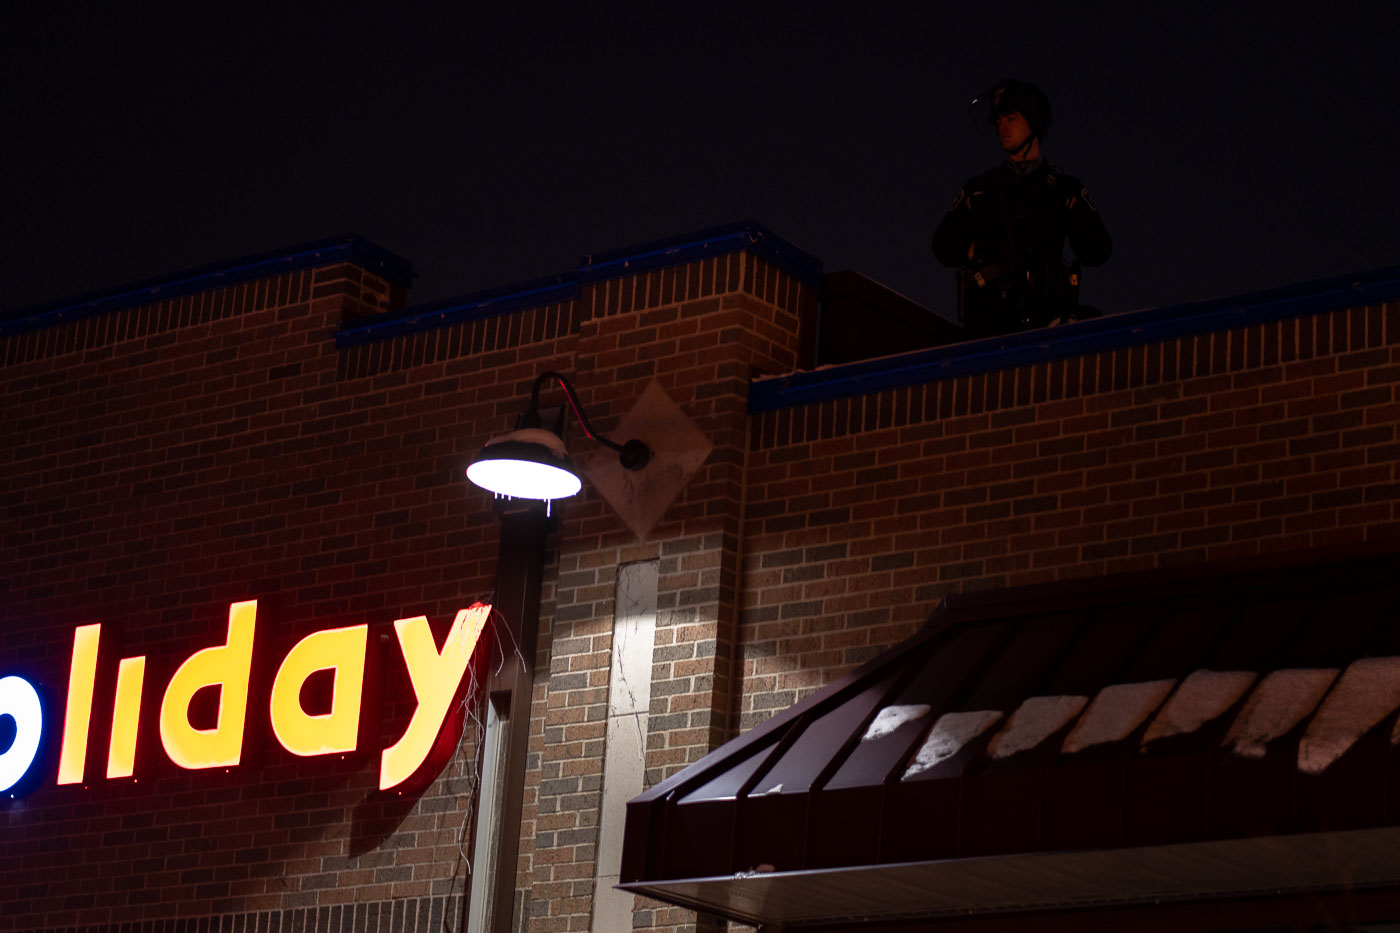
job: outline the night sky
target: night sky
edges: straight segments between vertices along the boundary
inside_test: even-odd
[[[139,4],[14,5],[0,30],[4,80],[0,191],[0,310],[7,311],[346,232],[358,232],[415,263],[411,305],[572,270],[580,257],[751,217],[822,260],[828,272],[852,267],[949,316],[953,278],[929,255],[929,234],[964,180],[1000,161],[996,141],[971,127],[967,100],[1003,76],[1035,81],[1049,93],[1056,118],[1044,150],[1051,161],[1086,182],[1116,242],[1112,260],[1087,276],[1082,300],[1111,312],[1164,305],[1400,264],[1400,3],[1094,4],[1000,2],[521,4],[321,5],[316,13],[227,4],[221,14],[190,3],[161,10]]]

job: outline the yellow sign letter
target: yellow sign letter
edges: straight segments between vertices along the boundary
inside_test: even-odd
[[[197,651],[184,661],[171,679],[161,705],[159,724],[161,739],[167,754],[176,765],[189,769],[237,766],[240,762],[248,693],[257,604],[255,600],[230,604],[227,644]],[[211,729],[196,729],[189,722],[189,705],[196,691],[209,686],[221,687],[217,724]]]
[[[305,637],[290,650],[279,667],[271,692],[270,714],[273,730],[282,746],[295,755],[311,756],[354,751],[357,746],[368,626],[359,626],[319,631]],[[325,714],[309,715],[302,706],[300,696],[303,685],[310,675],[321,670],[333,670],[331,711]]]
[[[88,624],[75,629],[60,759],[56,783],[61,785],[79,783],[83,780],[95,682],[101,624]]]
[[[427,618],[422,616],[395,621],[395,629],[417,699],[417,705],[404,735],[382,753],[379,789],[387,790],[410,778],[427,759],[433,748],[491,609],[489,605],[479,603],[457,613],[441,651],[437,649]]]
[[[113,711],[113,718],[107,770],[108,779],[128,777],[133,775],[145,666],[145,656],[122,659],[119,663]]]

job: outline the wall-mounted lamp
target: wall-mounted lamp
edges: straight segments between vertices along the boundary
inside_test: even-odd
[[[580,406],[575,391],[563,375],[550,371],[542,373],[533,384],[529,408],[520,418],[514,431],[488,441],[465,471],[470,481],[500,497],[546,501],[544,510],[527,502],[509,504],[498,510],[501,519],[495,603],[522,664],[504,664],[487,675],[486,689],[499,721],[505,723],[502,792],[495,805],[495,815],[479,813],[475,833],[483,832],[493,818],[499,818],[495,833],[494,877],[484,876],[463,901],[463,929],[481,929],[499,933],[511,930],[529,733],[528,726],[539,623],[540,597],[546,557],[545,542],[551,528],[548,500],[572,496],[581,489],[581,479],[571,466],[562,438],[565,417],[562,407],[552,429],[544,427],[539,406],[540,391],[549,380],[558,381],[587,436],[618,453],[620,464],[628,470],[640,470],[652,458],[652,449],[638,439],[618,444],[594,432]]]
[[[548,371],[541,374],[533,384],[529,409],[521,416],[514,431],[488,441],[466,470],[467,477],[475,484],[499,496],[547,501],[572,496],[581,489],[581,480],[571,465],[562,439],[563,410],[553,430],[543,427],[539,409],[539,397],[542,387],[551,380],[557,381],[564,391],[569,404],[588,437],[617,452],[622,466],[629,470],[641,470],[649,461],[653,452],[643,441],[634,439],[620,445],[593,431],[568,380],[560,373]]]

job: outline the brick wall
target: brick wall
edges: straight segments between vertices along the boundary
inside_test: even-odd
[[[532,842],[534,856],[531,901],[531,931],[589,930],[601,794],[615,578],[619,564],[659,558],[658,609],[646,767],[649,783],[698,758],[728,737],[728,679],[735,637],[748,382],[753,373],[787,371],[796,363],[799,311],[816,293],[776,267],[742,252],[589,285],[583,289],[575,369],[579,392],[598,429],[606,433],[654,378],[716,446],[706,463],[691,479],[646,542],[640,543],[592,490],[568,506],[561,538],[556,612],[549,633],[549,676],[535,694],[545,705],[544,732],[535,732],[540,751],[538,832]],[[656,929],[693,929],[694,915],[666,907],[640,913],[637,923]]]
[[[182,772],[162,760],[149,713],[174,665],[197,648],[223,643],[229,602],[259,598],[259,641],[274,658],[309,631],[361,621],[391,639],[393,619],[422,612],[441,622],[492,585],[495,525],[459,495],[457,414],[433,396],[431,372],[343,379],[332,336],[347,318],[390,307],[395,287],[353,265],[338,263],[20,333],[5,340],[4,501],[0,570],[6,591],[0,640],[5,669],[36,677],[62,709],[74,626],[102,621],[104,639],[119,637],[125,654],[149,655],[136,781],[103,781],[106,742],[93,741],[85,786],[45,787],[3,809],[2,928],[81,927],[259,913],[291,928],[307,917],[401,916],[434,898],[424,918],[461,892],[464,868],[458,857],[470,748],[421,794],[383,798],[375,794],[376,756],[341,763],[262,752],[272,742],[253,696],[245,751],[253,761],[229,774]],[[404,681],[391,675],[385,694],[386,736],[402,730],[411,701]]]
[[[748,728],[914,631],[941,598],[952,592],[1339,546],[1400,534],[1396,385],[1400,379],[1400,305],[1362,306],[1035,363],[766,412],[752,422],[742,622],[742,728]]]
[[[598,428],[605,432],[655,378],[717,447],[646,542],[640,544],[591,489],[568,506],[545,580],[517,879],[524,929],[587,929],[597,840],[614,578],[620,560],[661,559],[658,689],[647,769],[659,776],[697,758],[729,735],[729,677],[736,623],[748,379],[755,373],[789,370],[797,358],[797,315],[816,299],[812,289],[745,251],[585,283],[564,300],[336,348],[335,333],[393,307],[394,287],[352,264],[341,263],[26,331],[5,341],[4,467],[14,482],[4,494],[5,666],[39,678],[62,705],[73,626],[101,620],[105,639],[119,632],[125,654],[150,654],[145,704],[155,703],[176,662],[223,639],[229,602],[258,597],[261,649],[274,658],[309,631],[365,621],[392,646],[392,620],[421,613],[441,623],[493,586],[497,522],[487,496],[465,482],[460,471],[484,439],[513,428],[536,374],[549,368],[571,373]],[[298,925],[333,907],[351,925],[407,912],[408,898],[457,898],[444,917],[458,927],[475,750],[470,729],[457,756],[425,791],[386,799],[374,792],[376,756],[335,763],[267,753],[230,774],[185,773],[162,761],[158,738],[144,733],[137,781],[42,788],[5,811],[3,928],[96,927],[141,921],[169,926],[199,916]],[[402,731],[413,702],[402,671],[388,668],[382,746]],[[245,749],[271,737],[259,725],[255,694]],[[663,908],[646,917],[693,926],[693,916]],[[94,742],[88,777],[100,776],[102,742]]]
[[[228,602],[258,597],[270,654],[311,631],[363,621],[391,640],[393,619],[422,613],[441,623],[494,585],[498,519],[460,472],[483,440],[512,428],[540,371],[570,372],[596,428],[607,434],[654,379],[715,447],[647,538],[640,542],[592,487],[561,507],[544,581],[516,879],[519,928],[540,933],[589,929],[599,827],[616,569],[629,561],[658,560],[657,617],[645,767],[651,784],[913,632],[946,593],[1349,543],[1395,534],[1400,313],[1394,303],[1320,312],[1233,329],[1230,325],[1088,353],[1053,348],[1036,362],[864,391],[750,415],[754,380],[800,366],[817,296],[811,281],[752,249],[682,257],[658,268],[587,275],[531,305],[448,315],[336,346],[343,326],[397,315],[397,287],[351,263],[339,263],[18,333],[0,342],[6,403],[0,457],[6,475],[0,561],[3,669],[33,672],[62,699],[73,626],[99,620],[120,631],[126,653],[150,653],[148,705],[181,657],[223,639]],[[475,752],[470,729],[457,755],[427,788],[401,797],[373,793],[377,760],[301,761],[275,752],[232,774],[179,773],[154,749],[149,780],[45,788],[0,810],[0,929],[93,928],[138,921],[163,930],[206,917],[232,928],[459,928]],[[677,931],[714,927],[686,910],[639,901],[636,928]],[[383,735],[397,736],[412,706],[405,676],[388,669]],[[595,448],[574,429],[569,446],[584,461]]]

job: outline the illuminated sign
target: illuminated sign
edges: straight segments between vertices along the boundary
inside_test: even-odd
[[[58,784],[80,783],[84,773],[100,640],[100,623],[75,628],[68,691],[68,700],[65,713],[62,748],[57,779]]]
[[[25,778],[37,757],[45,724],[42,706],[37,690],[30,682],[18,676],[0,677],[0,715],[14,722],[14,735],[5,751],[0,754],[0,792],[7,792],[16,787]]]
[[[226,644],[196,651],[180,665],[167,686],[160,706],[159,731],[162,745],[171,761],[183,768],[196,769],[237,766],[241,759],[256,618],[256,600],[230,605],[228,635]],[[189,722],[189,706],[196,692],[210,686],[220,687],[217,722],[211,729],[197,729]]]
[[[489,607],[484,611],[464,610],[458,613],[441,651],[437,649],[426,618],[422,616],[395,621],[395,628],[418,702],[410,723],[402,738],[382,753],[379,786],[384,789],[396,786],[409,778],[429,756],[489,613]]]
[[[161,696],[157,721],[160,744],[171,763],[188,770],[237,767],[242,761],[253,671],[253,651],[257,627],[257,601],[232,603],[224,643],[196,650],[175,669]],[[369,629],[367,624],[312,632],[293,645],[277,667],[266,706],[271,732],[284,750],[300,758],[353,753],[360,748]],[[400,619],[393,625],[417,703],[403,735],[381,751],[378,786],[382,791],[401,787],[433,759],[491,608],[481,602],[458,612],[440,648],[426,616]],[[102,634],[100,622],[75,628],[55,783],[65,785],[85,782]],[[32,782],[47,724],[38,689],[22,676],[0,677],[0,725],[12,719],[15,734],[7,748],[0,730],[0,793],[17,796],[20,788]],[[147,658],[123,657],[117,664],[106,769],[108,780],[134,776]],[[309,680],[324,671],[330,677],[330,703],[327,711],[307,712],[303,697]],[[192,721],[192,704],[211,691],[217,691],[217,708],[213,723]]]
[[[280,744],[291,753],[305,757],[354,751],[357,745],[368,627],[361,625],[349,628],[319,631],[303,639],[287,654],[277,672],[270,698],[270,721]],[[332,670],[333,678],[331,712],[323,714],[307,714],[300,703],[301,690],[309,676],[321,670]]]

